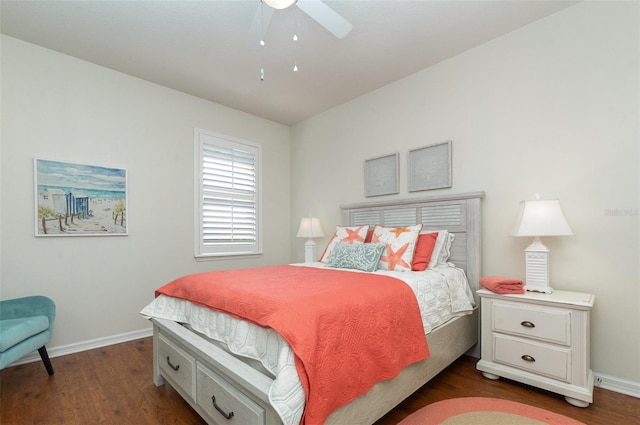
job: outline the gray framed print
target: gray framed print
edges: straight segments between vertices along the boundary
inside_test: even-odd
[[[365,178],[365,197],[371,197],[399,193],[399,177],[398,173],[399,161],[399,153],[392,154],[371,159],[365,160],[364,166]]]
[[[448,188],[452,186],[451,140],[408,151],[408,191],[411,192],[429,190],[443,188]]]

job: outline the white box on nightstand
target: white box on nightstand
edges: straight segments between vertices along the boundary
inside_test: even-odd
[[[503,295],[482,289],[477,292],[481,299],[481,359],[476,366],[489,380],[503,377],[564,395],[568,403],[580,407],[587,407],[593,400],[593,374],[590,368],[590,312],[596,296],[590,294],[555,290],[550,294],[530,292],[520,295]]]

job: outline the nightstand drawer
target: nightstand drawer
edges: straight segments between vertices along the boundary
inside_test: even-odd
[[[162,335],[159,335],[158,354],[159,367],[165,377],[170,379],[185,392],[190,397],[195,398],[194,389],[195,359]]]
[[[266,414],[264,409],[223,378],[203,365],[198,362],[197,369],[197,402],[215,423],[224,424],[230,419],[235,423],[245,425],[260,425],[265,423],[265,418]]]
[[[571,311],[567,309],[539,306],[528,305],[520,303],[495,301],[493,304],[493,322],[492,327],[494,331],[507,333],[569,346],[571,345]]]
[[[529,341],[522,339],[499,334],[493,334],[493,350],[494,356],[493,361],[555,379],[567,382],[571,382],[570,369],[571,350],[563,347]]]

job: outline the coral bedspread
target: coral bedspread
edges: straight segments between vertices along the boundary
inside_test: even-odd
[[[290,266],[274,266],[260,268],[200,273],[182,277],[158,289],[156,293],[183,299],[227,313],[278,331],[292,348],[296,356],[296,366],[308,400],[302,422],[306,425],[322,424],[331,412],[366,392],[378,381],[395,377],[402,368],[428,357],[429,353],[417,301],[410,287],[400,280],[386,276],[332,270]]]

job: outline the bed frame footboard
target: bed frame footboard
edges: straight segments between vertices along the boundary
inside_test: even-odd
[[[369,391],[331,414],[325,424],[356,424],[369,425],[375,422],[434,377],[462,355],[478,342],[478,308],[471,314],[457,318],[429,334],[427,338],[431,356],[427,359],[404,368],[396,378],[378,383]]]
[[[268,394],[273,380],[195,333],[172,321],[153,318],[154,334],[154,383],[159,386],[167,382],[210,424],[224,424],[229,417],[242,418],[238,423],[251,424],[282,425],[281,419],[269,403]],[[327,420],[327,424],[355,424],[369,425],[379,419],[436,375],[477,343],[478,314],[476,308],[472,314],[457,318],[429,334],[427,339],[431,354],[429,358],[409,366],[402,370],[396,378],[378,383],[370,391],[332,413]]]
[[[273,381],[270,377],[265,375],[177,323],[169,320],[152,318],[153,328],[154,358],[153,365],[154,383],[158,386],[167,381],[209,424],[226,424],[231,417],[238,423],[245,425],[259,424],[274,425],[282,423],[278,415],[269,403],[268,394]]]

